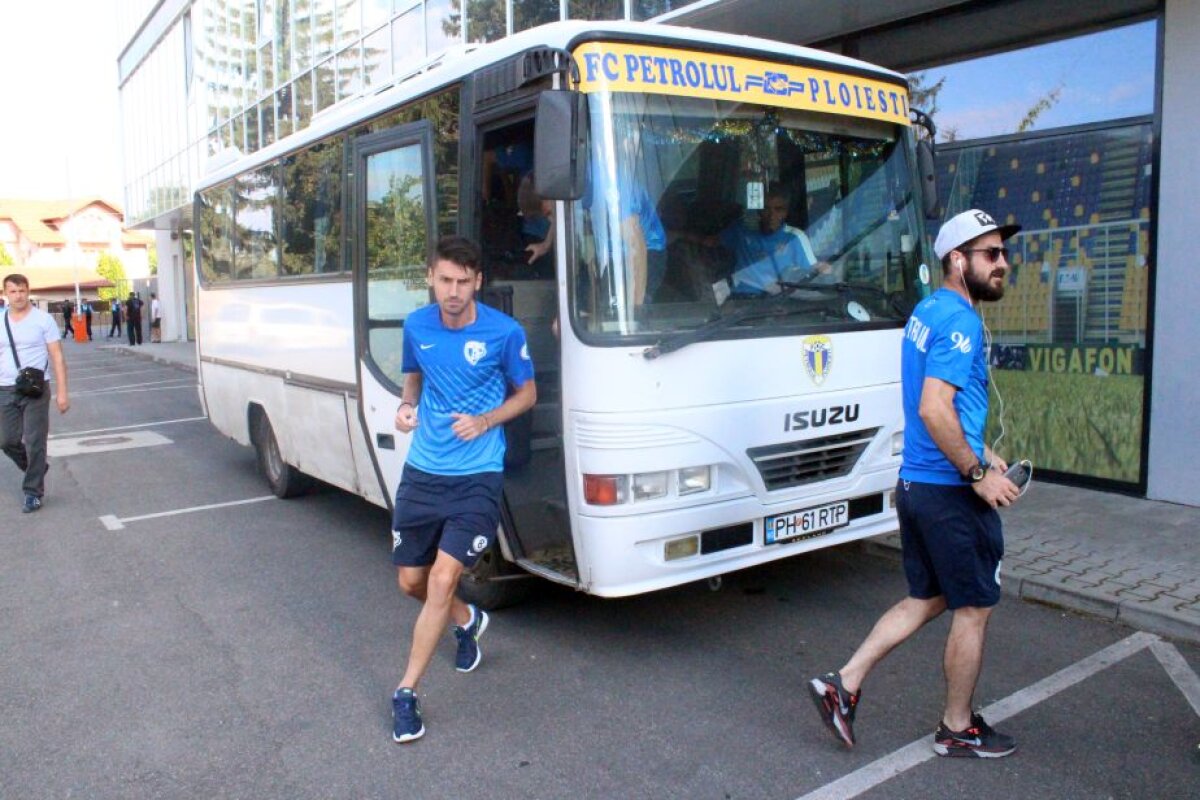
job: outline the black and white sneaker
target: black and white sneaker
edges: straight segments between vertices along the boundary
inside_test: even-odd
[[[851,695],[843,686],[839,674],[832,672],[810,680],[808,685],[811,697],[819,712],[824,723],[834,736],[848,747],[854,747],[855,741],[853,726],[857,705],[861,697],[861,690]]]
[[[1011,736],[997,732],[986,723],[980,714],[972,713],[971,724],[966,730],[956,732],[948,729],[944,722],[940,722],[934,736],[933,750],[940,756],[955,757],[1001,758],[1012,754],[1016,748],[1015,739]]]

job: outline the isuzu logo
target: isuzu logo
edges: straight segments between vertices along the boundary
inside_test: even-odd
[[[860,409],[859,403],[844,405],[837,405],[824,408],[798,411],[785,414],[784,427],[785,432],[796,431],[855,422],[859,419]]]

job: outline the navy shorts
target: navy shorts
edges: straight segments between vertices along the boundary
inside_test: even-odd
[[[996,605],[1000,598],[1000,570],[1004,547],[999,514],[966,485],[956,486],[913,482],[901,479],[897,485],[897,505],[903,550],[903,564],[911,596],[922,600],[944,595],[948,609],[967,607],[987,608]]]
[[[406,464],[397,490],[394,510],[392,564],[399,566],[427,566],[433,564],[438,548],[470,568],[494,541],[500,519],[503,473],[491,472],[457,476],[433,475]]]

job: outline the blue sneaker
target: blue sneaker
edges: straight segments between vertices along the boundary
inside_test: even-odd
[[[394,727],[393,740],[397,743],[403,743],[415,740],[423,736],[425,732],[421,717],[418,700],[411,689],[404,688],[395,690],[393,698]]]
[[[458,642],[458,647],[456,659],[456,668],[458,672],[467,673],[472,671],[479,665],[482,655],[477,642],[488,626],[489,618],[488,613],[471,604],[472,620],[467,627],[453,626],[453,630]]]
[[[32,513],[38,511],[42,506],[42,500],[37,496],[30,494],[26,494],[24,499],[23,510],[22,508],[23,513]]]

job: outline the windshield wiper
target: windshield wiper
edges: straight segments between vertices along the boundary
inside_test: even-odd
[[[757,307],[749,307],[729,315],[718,317],[697,328],[679,332],[673,335],[664,337],[645,349],[642,354],[645,359],[652,360],[694,343],[708,339],[716,333],[752,319],[771,317],[783,317],[802,312],[810,312],[820,307],[820,303],[799,305],[793,302],[785,303],[779,302],[780,298],[776,297],[769,303],[765,303]]]

